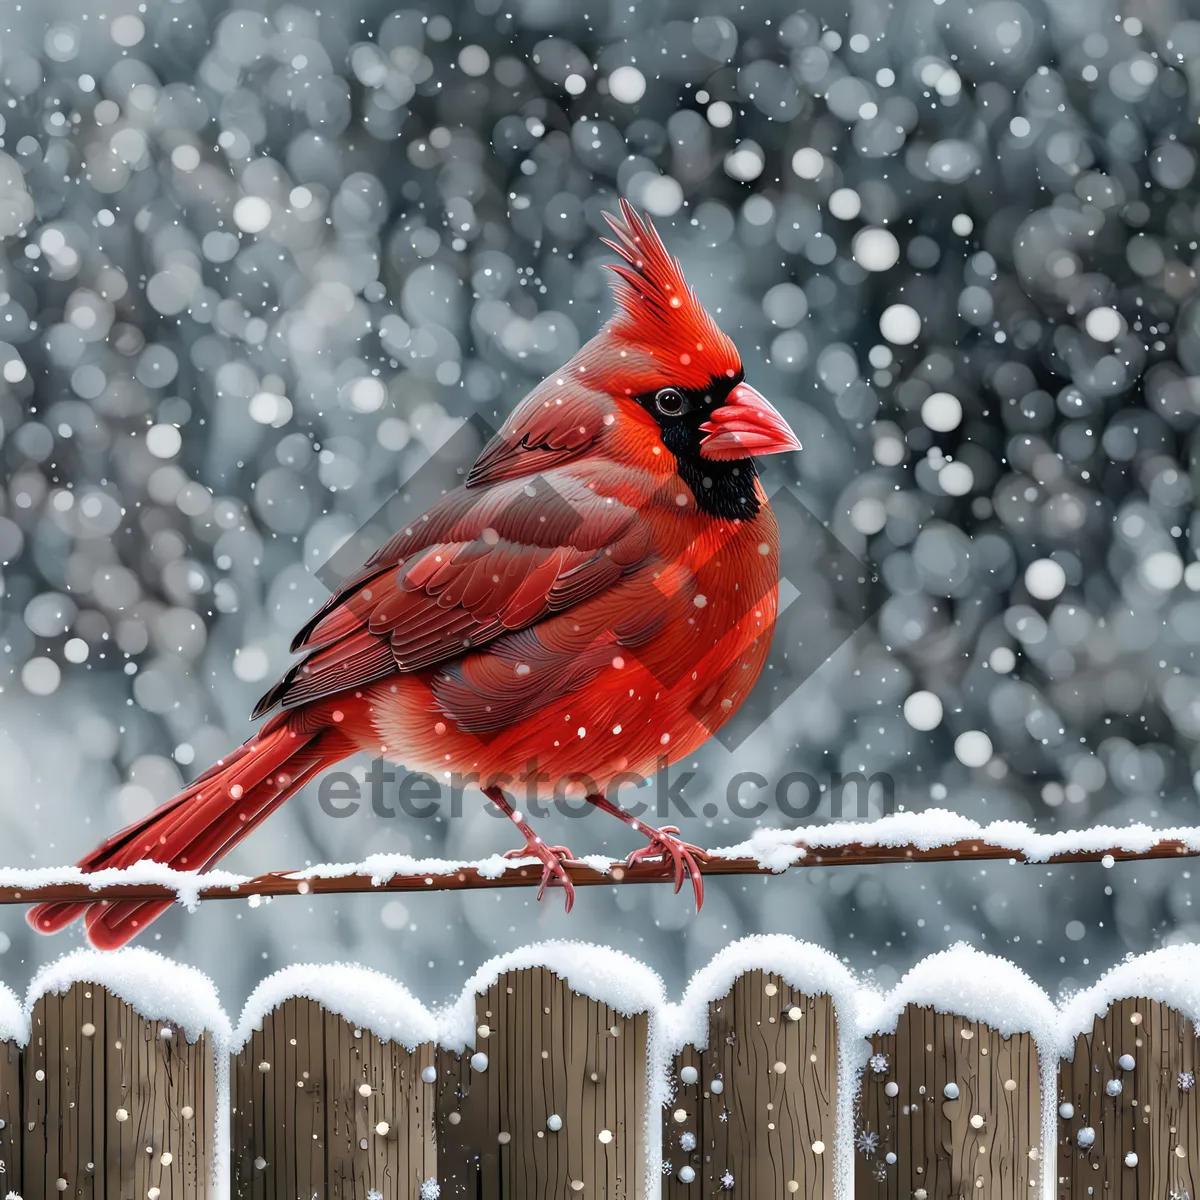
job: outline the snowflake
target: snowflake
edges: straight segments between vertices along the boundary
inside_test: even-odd
[[[875,1153],[879,1145],[879,1135],[875,1132],[868,1130],[863,1130],[856,1136],[855,1145],[861,1154],[869,1158]]]
[[[1181,1091],[1189,1091],[1195,1086],[1195,1076],[1193,1072],[1180,1072],[1178,1076],[1178,1086]]]
[[[694,1150],[696,1146],[696,1137],[694,1133],[689,1132],[685,1132],[680,1135],[679,1141],[681,1149],[687,1152]]]
[[[877,1181],[882,1182],[886,1180],[887,1176],[887,1166],[883,1160],[877,1160],[872,1170],[872,1174]]]
[[[662,1174],[667,1177],[673,1173],[673,1169],[672,1165],[669,1161],[665,1160],[662,1163]]]
[[[722,1110],[718,1118],[722,1123],[727,1123],[729,1119],[729,1115],[727,1110]]]
[[[881,1074],[886,1072],[888,1068],[888,1060],[886,1055],[881,1053],[876,1053],[869,1059],[869,1065],[872,1071],[877,1074]]]
[[[372,1188],[367,1192],[367,1200],[383,1200],[382,1193],[377,1190]]]
[[[419,1200],[439,1200],[440,1194],[440,1186],[438,1182],[435,1178],[428,1178],[421,1185],[419,1196]]]
[[[732,1173],[727,1169],[720,1178],[720,1183],[725,1190],[732,1190],[735,1183]]]

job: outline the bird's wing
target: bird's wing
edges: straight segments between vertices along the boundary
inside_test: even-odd
[[[486,735],[527,718],[556,700],[587,686],[601,672],[633,655],[670,621],[672,613],[661,592],[653,591],[653,568],[625,580],[571,612],[549,615],[535,625],[496,639],[481,651],[439,665],[430,686],[440,711],[465,732]]]
[[[256,717],[279,705],[290,708],[374,681],[396,671],[414,671],[441,663],[598,595],[647,562],[652,552],[648,525],[638,520],[638,472],[594,461],[476,490],[457,489],[377,552],[362,571],[342,586],[298,636],[295,646],[307,653],[257,705]]]
[[[470,489],[546,471],[577,458],[591,449],[616,418],[612,399],[602,392],[593,391],[568,374],[570,368],[564,367],[560,374],[549,378],[525,398],[486,445],[467,476],[466,487]]]

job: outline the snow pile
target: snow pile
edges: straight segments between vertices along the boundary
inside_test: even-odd
[[[777,873],[784,871],[801,860],[806,854],[805,848],[797,843],[804,840],[805,829],[758,828],[743,842],[706,851],[709,858],[730,860],[749,859],[757,862],[760,868]]]
[[[125,868],[109,868],[93,872],[84,872],[76,866],[61,866],[41,868],[0,868],[0,887],[20,891],[34,891],[49,886],[82,884],[93,890],[110,886],[144,884],[162,886],[175,892],[177,901],[192,911],[199,905],[202,888],[224,886],[236,889],[249,882],[249,877],[219,870],[204,873],[179,871],[160,863],[144,861]]]
[[[488,878],[498,877],[509,864],[498,854],[479,862],[434,858],[419,858],[399,853],[373,854],[355,863],[323,863],[288,873],[289,879],[337,878],[351,876],[367,876],[375,887],[382,886],[393,878],[427,876],[433,878],[452,875],[472,867]]]
[[[475,1046],[475,996],[487,991],[505,972],[535,967],[545,967],[564,980],[573,991],[606,1005],[627,1016],[650,1013],[652,1026],[660,1026],[666,1003],[664,986],[660,977],[649,967],[628,955],[610,948],[586,943],[561,940],[534,944],[488,960],[466,983],[458,998],[438,1011],[437,1022],[442,1047],[461,1053],[466,1048]]]
[[[29,1029],[28,1021],[17,996],[10,988],[0,984],[0,1042],[16,1042],[23,1045],[28,1041]]]
[[[964,841],[973,841],[1008,848],[1031,863],[1049,862],[1055,855],[1073,853],[1101,853],[1109,849],[1143,854],[1162,842],[1175,841],[1200,854],[1200,826],[1156,829],[1140,823],[1124,827],[1105,826],[1043,834],[1020,822],[1000,821],[985,825],[947,810],[932,809],[919,812],[899,812],[868,822],[844,822],[789,829],[758,829],[743,843],[709,852],[711,857],[725,859],[752,858],[763,869],[778,872],[794,865],[811,852],[856,845],[895,848],[911,846],[918,850],[931,850]]]
[[[673,1054],[688,1044],[702,1050],[708,1046],[709,1004],[728,995],[737,979],[755,968],[778,976],[789,986],[810,995],[827,994],[832,998],[841,1028],[852,1038],[857,1025],[859,1004],[864,990],[845,966],[825,949],[787,935],[774,934],[750,936],[736,941],[721,951],[691,979],[679,1003],[669,1005],[666,1014],[666,1032]]]
[[[1050,998],[1025,972],[1009,961],[979,951],[963,942],[930,956],[915,964],[892,990],[862,1008],[859,1030],[866,1039],[877,1033],[895,1033],[898,1018],[907,1006],[931,1007],[940,1013],[950,1013],[988,1024],[1004,1036],[1028,1032],[1042,1045],[1056,1044],[1056,1012]]]
[[[77,981],[100,985],[129,1004],[143,1018],[164,1022],[184,1032],[189,1042],[195,1042],[206,1030],[212,1034],[215,1042],[228,1043],[230,1025],[211,980],[199,970],[173,961],[158,953],[139,947],[132,947],[113,952],[80,949],[65,955],[36,974],[28,990],[26,1008],[27,1015],[39,997],[48,993],[66,993]]]
[[[1171,945],[1142,955],[1131,956],[1105,973],[1095,985],[1060,999],[1057,1030],[1059,1039],[1058,1050],[1063,1057],[1073,1059],[1077,1034],[1090,1032],[1096,1016],[1103,1016],[1114,1002],[1135,997],[1145,997],[1159,1001],[1180,1011],[1200,1030],[1200,944]]]
[[[240,1050],[249,1040],[252,1032],[261,1029],[264,1017],[290,998],[303,997],[319,1003],[328,1011],[342,1017],[352,1025],[369,1031],[382,1040],[400,1043],[410,1050],[437,1039],[438,1029],[433,1015],[399,982],[379,972],[350,963],[292,965],[274,973],[256,987],[246,1002],[233,1038],[233,1051]]]

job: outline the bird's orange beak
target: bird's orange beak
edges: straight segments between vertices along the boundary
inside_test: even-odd
[[[711,412],[710,419],[699,427],[705,435],[700,444],[701,457],[714,461],[729,460],[802,449],[801,444],[780,413],[758,392],[747,384],[741,382],[730,393],[725,403]]]

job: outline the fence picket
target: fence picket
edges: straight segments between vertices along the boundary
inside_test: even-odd
[[[1190,981],[1200,976],[1200,957],[1175,948],[1128,962],[1056,1008],[1013,965],[960,951],[922,961],[892,993],[873,997],[786,938],[738,949],[698,974],[678,1008],[667,1010],[649,978],[627,987],[630,959],[598,969],[584,956],[559,971],[525,952],[478,977],[443,1020],[391,980],[347,966],[339,988],[301,968],[293,980],[272,978],[248,1009],[230,1064],[230,1187],[240,1200],[539,1200],[697,1200],[714,1195],[831,1200],[851,1143],[855,1200],[1041,1200],[1040,1184],[1054,1183],[1058,1200],[1200,1200],[1200,1048]],[[1,1035],[0,1055],[0,1187],[31,1200],[192,1200],[212,1196],[218,1111],[214,1041],[227,1051],[228,1021],[213,998],[196,1004],[186,972],[161,993],[139,985],[132,991],[89,961],[109,988],[56,973],[44,978],[26,1016],[10,996]],[[1029,1019],[1048,1062],[1057,1066],[1057,1161],[1043,1164],[1042,1077],[1034,1034],[1020,1031]],[[651,1095],[672,1096],[661,1115],[664,1176],[658,1182],[646,1135]],[[651,1088],[651,1035],[655,1029],[679,1049]],[[859,1080],[838,1077],[859,1046],[874,1057]],[[113,990],[117,987],[162,1019],[147,1019]],[[169,1020],[177,1011],[195,1041]],[[854,1119],[846,1089],[858,1089]]]
[[[351,1200],[375,1192],[385,1200],[411,1200],[436,1170],[434,1135],[434,1088],[421,1074],[435,1063],[435,1047],[426,1044],[413,1051],[356,1026],[307,998],[292,998],[270,1011],[233,1059],[231,1077],[233,1092],[231,1147],[235,1197],[267,1200],[280,1195]]]
[[[1104,1016],[1096,1016],[1091,1031],[1077,1035],[1073,1058],[1059,1064],[1058,1193],[1061,1200],[1083,1200],[1102,1193],[1111,1200],[1138,1200],[1142,1197],[1200,1197],[1200,1093],[1194,1084],[1200,1069],[1200,1048],[1193,1023],[1168,1005],[1142,997],[1115,1001]]]
[[[898,1019],[895,1033],[875,1035],[871,1040],[872,1059],[862,1083],[855,1141],[855,1195],[858,1200],[933,1200],[940,1197],[973,1197],[977,1200],[1034,1200],[1041,1177],[1041,1082],[1037,1051],[1029,1033],[1004,1037],[983,1023],[909,1004]]]
[[[17,1041],[0,1041],[0,1191],[5,1191],[22,1180],[22,1156],[21,1049]]]
[[[177,1200],[208,1195],[211,1180],[215,1093],[212,1048],[207,1035],[193,1043],[167,1023],[144,1018],[102,986],[79,981],[63,993],[51,992],[39,998],[32,1008],[30,1041],[24,1052],[21,1105],[22,1169],[8,1185],[27,1197],[67,1194],[78,1199],[147,1195]]]
[[[551,968],[538,967],[504,972],[476,1001],[477,1023],[475,1053],[488,1056],[482,1072],[464,1065],[454,1079],[461,1098],[445,1089],[442,1094],[442,1121],[459,1116],[455,1132],[443,1142],[439,1156],[439,1177],[443,1197],[480,1197],[484,1200],[556,1200],[569,1196],[602,1197],[606,1200],[639,1200],[644,1196],[648,1021],[646,1013],[628,1017],[592,999],[574,993]]]
[[[729,1191],[748,1197],[797,1195],[815,1200],[833,1196],[838,1072],[838,1028],[830,997],[805,995],[775,975],[755,970],[738,977],[727,997],[710,1002],[708,1046],[703,1052],[687,1046],[675,1059],[673,1080],[676,1095],[663,1117],[663,1156],[672,1168],[662,1194],[671,1199]],[[688,1068],[699,1074],[693,1083]]]

